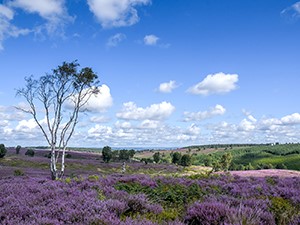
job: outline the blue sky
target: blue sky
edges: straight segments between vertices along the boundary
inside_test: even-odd
[[[20,145],[45,145],[42,135],[29,116],[14,110],[14,106],[25,104],[23,99],[15,96],[16,89],[24,86],[24,77],[31,75],[39,77],[64,62],[76,60],[84,67],[89,66],[99,75],[102,87],[102,95],[92,100],[89,114],[82,114],[74,137],[71,141],[70,146],[100,147],[105,145],[116,146],[181,146],[197,144],[224,143],[300,142],[300,108],[298,103],[300,76],[300,2],[284,0],[265,0],[261,1],[245,0],[67,0],[5,0],[0,2],[0,73],[2,80],[0,84],[0,142],[8,146]]]

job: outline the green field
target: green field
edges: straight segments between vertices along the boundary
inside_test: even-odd
[[[300,144],[283,144],[281,145],[262,145],[239,147],[228,148],[224,148],[212,149],[212,151],[203,153],[203,150],[196,152],[192,150],[194,159],[193,164],[198,165],[203,165],[210,166],[216,160],[220,159],[223,154],[227,153],[231,153],[232,157],[233,168],[238,170],[250,164],[254,169],[260,169],[277,168],[282,169],[284,168],[294,170],[300,170]],[[200,149],[198,147],[192,149]]]

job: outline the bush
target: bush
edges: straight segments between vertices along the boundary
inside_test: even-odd
[[[144,164],[153,163],[153,160],[150,158],[143,158],[139,161],[146,163]]]
[[[278,164],[274,167],[277,169],[287,169],[287,166],[285,164],[281,163],[282,164]]]
[[[16,148],[16,154],[19,154],[21,149],[21,146],[19,144]]]
[[[103,161],[107,163],[112,159],[112,152],[111,147],[107,146],[106,146],[102,149],[102,153]]]
[[[0,144],[0,158],[3,158],[6,154],[7,151],[4,144]]]
[[[177,152],[176,152],[172,154],[172,163],[175,164],[179,164],[181,160],[181,156],[182,158],[181,153]]]
[[[32,149],[28,149],[25,154],[26,155],[32,157],[35,155],[35,151]]]
[[[192,159],[190,155],[186,154],[185,154],[181,157],[180,164],[180,165],[186,167],[191,165],[192,163]]]
[[[24,176],[24,172],[22,170],[18,169],[17,169],[15,170],[14,171],[14,176]]]
[[[229,207],[223,203],[215,202],[210,203],[208,202],[203,203],[197,202],[188,208],[186,217],[185,219],[188,224],[194,224],[213,225],[217,225],[221,224],[228,223],[228,217]]]
[[[155,154],[154,152],[153,159],[155,163],[159,163],[159,162],[161,159],[160,152],[156,152]]]
[[[73,156],[69,153],[68,153],[64,156],[67,158],[71,158]]]

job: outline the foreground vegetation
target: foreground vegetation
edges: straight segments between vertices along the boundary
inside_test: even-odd
[[[196,176],[180,178],[161,176],[112,174],[107,176],[95,175],[84,177],[77,177],[54,181],[39,176],[34,178],[23,176],[16,176],[12,178],[8,178],[0,180],[0,190],[1,194],[0,203],[0,218],[1,224],[103,224],[111,225],[120,224],[143,224],[147,225],[162,224],[176,225],[191,224],[264,224],[268,225],[277,224],[300,224],[300,178],[280,178],[276,177],[258,178],[243,178],[236,176],[223,175],[206,177]]]
[[[191,173],[189,172],[195,167],[185,167],[172,164],[156,163],[126,162],[126,172],[122,173],[122,161],[105,163],[100,154],[76,152],[68,152],[66,174],[65,178],[53,181],[49,173],[48,152],[43,150],[35,150],[35,154],[31,155],[24,149],[18,149],[18,155],[15,148],[9,148],[6,153],[5,157],[0,159],[0,224],[48,224],[90,224],[113,225],[117,224],[150,225],[158,224],[169,225],[221,224],[270,225],[274,224],[287,225],[295,225],[300,223],[300,176],[290,177],[247,177],[233,176],[229,174],[211,174],[205,169]]]

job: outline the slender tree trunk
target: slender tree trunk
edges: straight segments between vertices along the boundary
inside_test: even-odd
[[[62,154],[61,167],[60,177],[61,179],[64,175],[65,165],[65,155],[66,147],[64,147],[63,150]]]
[[[56,180],[58,177],[56,163],[55,150],[56,150],[54,145],[52,145],[51,148],[51,157],[50,164],[51,176],[52,180]]]

